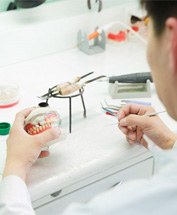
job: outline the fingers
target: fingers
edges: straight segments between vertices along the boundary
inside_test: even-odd
[[[142,105],[130,104],[125,106],[119,111],[119,128],[126,136],[126,138],[129,143],[129,144],[140,143],[144,145],[146,145],[145,141],[142,140],[143,133],[143,129],[148,126],[151,126],[150,122],[149,117],[145,116],[146,113],[153,110],[153,108]]]
[[[41,152],[38,158],[43,158],[48,157],[50,153],[48,152],[50,151],[41,151]]]
[[[120,108],[119,115],[119,120],[120,120],[126,116],[130,114],[137,114],[140,110],[142,106],[141,105],[131,104],[127,104],[129,105],[125,105],[121,110]]]
[[[136,126],[126,126],[124,127],[119,124],[118,125],[119,128],[125,135],[129,132],[127,131],[132,131],[133,132],[137,130]]]
[[[144,128],[148,125],[152,124],[151,123],[151,121],[149,117],[147,116],[145,116],[133,115],[132,114],[128,116],[119,121],[120,126],[138,126],[143,129]]]
[[[127,136],[126,137],[128,143],[132,145],[133,144],[138,143],[142,145],[147,148],[148,148],[148,144],[147,143],[144,139],[142,133],[140,134],[142,135],[137,136],[137,132],[128,132]]]
[[[138,128],[140,127],[135,126],[131,126],[123,127],[119,125],[120,126],[118,126],[122,133],[124,133],[126,137],[128,142],[129,142],[129,144],[140,143],[143,135],[142,129]]]
[[[136,132],[137,138],[137,142],[140,143],[142,139],[143,135],[143,130],[139,127],[137,127]]]
[[[132,131],[128,132],[128,133],[126,137],[127,137],[127,141],[131,144],[133,144],[137,142],[137,139],[136,132],[133,132]]]
[[[149,112],[153,112],[155,110],[150,106],[141,105],[135,104],[129,104],[127,105],[126,105],[122,108],[119,110],[119,113],[118,120],[121,120],[122,119],[130,114],[144,115],[144,114]]]
[[[139,142],[136,140],[134,135],[132,134],[131,134],[126,137],[127,141],[130,145],[132,145],[136,143],[138,143],[142,145],[146,148],[148,148],[148,144],[141,135],[141,140]]]
[[[124,133],[126,136],[128,132],[128,128],[126,127],[125,127],[118,125],[118,126],[122,133]]]
[[[16,114],[15,120],[13,125],[18,128],[19,127],[23,126],[24,124],[24,120],[30,113],[34,108],[29,108],[25,109]]]
[[[131,144],[133,144],[137,142],[140,143],[143,135],[143,129],[148,126],[151,126],[151,122],[149,121],[149,117],[134,115],[128,115],[130,116],[123,118],[124,119],[120,120],[119,125],[120,130],[126,135],[127,141]],[[144,145],[144,142],[143,143]]]
[[[58,139],[61,133],[60,129],[58,128],[53,128],[46,130],[46,131],[32,137],[35,138],[36,138],[37,141],[42,147],[46,145],[46,143],[47,143],[53,140]]]
[[[143,137],[142,135],[140,142],[140,144],[144,146],[146,148],[148,148],[148,144],[144,138]]]

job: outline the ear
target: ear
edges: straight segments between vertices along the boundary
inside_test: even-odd
[[[168,41],[170,45],[170,53],[171,67],[174,73],[175,72],[177,76],[177,18],[170,17],[172,18],[168,18],[165,25],[168,35],[168,40],[170,41]]]

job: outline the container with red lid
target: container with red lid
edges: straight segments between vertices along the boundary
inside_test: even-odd
[[[2,81],[1,79],[0,84],[0,108],[7,108],[15,106],[17,103],[18,105],[19,99],[19,86],[15,83],[7,81]]]

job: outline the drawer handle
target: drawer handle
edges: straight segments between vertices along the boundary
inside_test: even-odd
[[[114,187],[121,184],[121,182],[119,182],[115,183],[115,184],[111,186],[111,188],[115,188]]]
[[[53,197],[58,197],[62,191],[63,190],[60,190],[51,194],[49,194]]]

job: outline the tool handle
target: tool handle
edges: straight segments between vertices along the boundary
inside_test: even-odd
[[[55,91],[60,91],[61,88],[64,88],[70,85],[70,82],[63,82],[65,83],[58,84],[55,89]]]
[[[115,83],[116,81],[122,83],[146,83],[148,79],[149,80],[152,82],[153,82],[150,72],[146,72],[144,73],[134,73],[125,75],[115,76],[109,77],[109,83]]]
[[[76,77],[74,78],[70,81],[59,84],[56,86],[56,90],[60,90],[60,88],[64,88],[69,86],[79,81],[80,81],[80,77]]]
[[[77,84],[71,84],[71,85],[64,87],[60,88],[60,95],[68,95],[72,93],[73,93],[81,88],[81,86]]]
[[[70,82],[72,84],[80,81],[81,78],[77,76],[78,77],[74,77]]]

